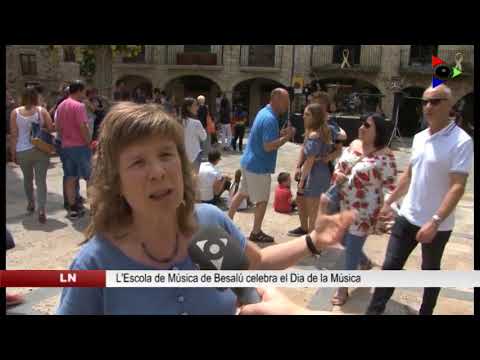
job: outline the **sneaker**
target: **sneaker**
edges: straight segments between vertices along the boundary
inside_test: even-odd
[[[259,232],[255,234],[252,232],[249,237],[250,240],[255,242],[266,243],[272,243],[274,242],[274,238],[260,231],[261,232]]]
[[[24,297],[18,294],[8,294],[7,292],[6,297],[6,306],[8,307],[16,305],[18,305],[24,302]]]
[[[288,234],[290,236],[301,236],[306,235],[309,233],[306,231],[300,226],[293,230],[288,231],[287,235]]]
[[[70,219],[76,219],[84,215],[85,211],[84,209],[77,205],[74,205],[73,207],[72,205],[68,211],[68,213],[67,217]]]

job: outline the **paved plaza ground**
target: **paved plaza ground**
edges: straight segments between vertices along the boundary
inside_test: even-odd
[[[47,178],[48,190],[47,206],[48,222],[44,225],[39,224],[36,216],[26,214],[26,203],[23,187],[23,178],[19,167],[7,165],[6,174],[6,224],[16,240],[16,247],[7,253],[7,269],[43,269],[60,270],[68,268],[79,249],[79,243],[84,240],[82,232],[88,223],[88,214],[80,219],[71,221],[66,216],[66,212],[63,208],[62,181],[63,172],[59,158],[52,158]],[[443,258],[442,269],[464,271],[473,270],[473,245],[474,193],[473,184],[474,174],[472,169],[465,194],[456,209],[456,224]],[[281,289],[294,302],[316,310],[332,311],[336,313],[363,314],[367,306],[372,290],[368,288],[351,289],[349,301],[343,307],[334,307],[329,303],[334,289],[324,288]],[[285,234],[299,225],[298,216],[279,214],[273,211],[272,204],[277,174],[283,170],[293,173],[300,145],[288,143],[279,150],[276,172],[273,176],[271,189],[272,193],[262,229],[273,236],[278,244],[293,239]],[[9,292],[20,292],[26,295],[26,303],[9,310],[8,314],[53,314],[57,307],[61,288],[8,288]],[[456,289],[442,289],[434,314],[473,315],[473,289]],[[387,307],[386,314],[416,314],[421,303],[422,289],[397,289]],[[319,258],[307,257],[294,268],[309,270],[322,269],[341,270],[343,262],[343,250],[333,249],[323,253]],[[376,265],[372,271],[379,270],[384,258],[388,239],[388,235],[368,237],[364,250]],[[218,166],[222,171],[232,176],[239,165],[240,153],[226,153]],[[250,232],[253,222],[253,210],[247,210],[236,214],[235,222],[247,237]],[[405,170],[410,155],[409,142],[407,138],[395,151],[400,171]],[[411,270],[420,269],[421,255],[420,247],[416,247],[404,268]],[[81,182],[81,191],[85,197],[85,183]]]

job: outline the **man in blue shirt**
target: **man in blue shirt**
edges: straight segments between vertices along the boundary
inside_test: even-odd
[[[285,89],[277,88],[272,91],[269,104],[258,112],[251,129],[246,150],[241,160],[242,174],[240,189],[232,200],[231,206],[229,210],[229,217],[233,220],[235,214],[240,204],[245,198],[250,197],[250,200],[256,204],[253,229],[249,239],[258,242],[273,242],[274,238],[262,232],[261,228],[270,195],[271,174],[275,172],[277,156],[277,150],[294,136],[295,130],[291,125],[280,131],[279,126],[280,117],[288,111],[290,102],[288,93]]]

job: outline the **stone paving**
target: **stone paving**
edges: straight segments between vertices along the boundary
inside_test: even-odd
[[[48,223],[40,226],[35,216],[26,215],[26,202],[23,190],[22,175],[19,168],[7,164],[6,197],[7,203],[6,222],[16,241],[16,247],[7,253],[7,269],[67,269],[79,248],[79,243],[84,239],[82,232],[87,224],[88,216],[72,221],[66,218],[66,213],[63,208],[61,163],[58,158],[51,158],[51,167],[47,174],[48,194],[47,205]],[[441,269],[450,270],[473,270],[473,181],[473,168],[468,181],[466,192],[456,209],[456,224],[451,238],[446,247]],[[363,314],[369,301],[372,289],[366,288],[351,289],[349,301],[343,307],[332,307],[330,300],[334,289],[300,288],[302,289],[281,289],[294,302],[313,309],[351,314]],[[285,234],[299,225],[298,216],[275,213],[272,208],[273,194],[276,183],[276,175],[283,170],[293,173],[300,145],[288,143],[279,150],[276,174],[272,175],[272,194],[263,225],[263,230],[275,237],[277,244],[293,239]],[[20,292],[26,294],[27,303],[10,309],[7,314],[54,314],[57,305],[61,288],[8,288],[9,292]],[[473,314],[473,289],[459,289],[442,289],[434,314]],[[421,303],[422,289],[397,289],[387,307],[386,314],[416,314]],[[333,249],[323,253],[319,258],[307,257],[295,266],[296,269],[312,270],[317,269],[336,269],[341,270],[343,261],[343,250]],[[384,258],[388,236],[370,236],[365,245],[365,251],[375,264],[374,270],[379,270]],[[225,153],[219,167],[223,172],[232,175],[239,166],[240,153]],[[235,222],[247,237],[250,232],[253,222],[253,210],[237,212]],[[405,169],[410,153],[408,140],[403,146],[396,149],[395,153],[400,171]],[[421,254],[420,247],[416,248],[404,268],[414,270],[420,269]],[[85,183],[81,181],[81,191],[85,197]]]

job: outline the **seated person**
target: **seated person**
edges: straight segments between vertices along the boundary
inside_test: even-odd
[[[291,183],[291,178],[289,173],[282,172],[278,176],[277,180],[279,184],[275,190],[274,205],[274,211],[281,213],[290,213],[294,211],[296,207],[296,204],[294,200],[292,200],[292,194],[290,189]]]
[[[198,178],[198,182],[200,201],[204,203],[209,203],[215,205],[219,205],[220,197],[224,191],[229,189],[231,185],[231,179],[227,176],[223,176],[216,167],[221,159],[221,153],[217,150],[211,150],[208,155],[208,162],[202,162],[199,169]]]

